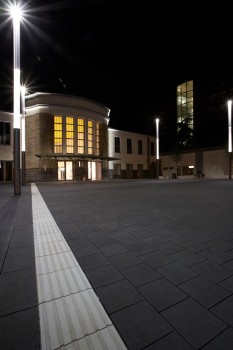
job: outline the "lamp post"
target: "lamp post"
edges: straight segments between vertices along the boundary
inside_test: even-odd
[[[232,100],[229,100],[228,103],[228,144],[229,162],[229,178],[231,181],[232,175],[231,167],[232,159]]]
[[[14,145],[13,149],[14,171],[14,194],[21,194],[20,175],[20,30],[21,10],[18,5],[11,5],[11,13],[13,21],[13,48],[14,54],[13,52],[14,58],[14,119],[13,123],[14,133]]]
[[[26,185],[25,168],[25,153],[26,149],[25,136],[25,100],[26,88],[25,86],[21,86],[21,102],[22,110],[21,127],[22,135],[21,142],[21,146],[22,164],[22,185],[24,186]]]
[[[156,176],[158,180],[159,178],[159,118],[156,118]]]

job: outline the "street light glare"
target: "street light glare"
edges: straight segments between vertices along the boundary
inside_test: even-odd
[[[25,96],[27,92],[27,87],[25,85],[21,85],[21,92],[22,96]]]
[[[11,16],[12,17],[14,21],[19,22],[22,20],[22,7],[18,4],[10,4],[9,9]]]

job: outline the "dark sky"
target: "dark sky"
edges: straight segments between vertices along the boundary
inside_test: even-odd
[[[111,109],[110,120],[110,127],[139,132],[149,132],[149,120],[156,114],[162,113],[175,90],[176,85],[184,79],[191,79],[200,76],[232,74],[232,61],[230,53],[233,40],[231,17],[232,12],[227,1],[215,4],[211,2],[154,0],[137,1],[133,0],[70,0],[65,1],[29,0],[23,2],[27,13],[25,24],[21,24],[21,68],[22,80],[30,84],[31,91],[55,92],[85,97],[98,101]],[[3,10],[8,1],[0,1],[1,7],[0,27],[1,63],[0,76],[0,110],[12,110],[13,54],[12,22],[3,23],[6,18]]]

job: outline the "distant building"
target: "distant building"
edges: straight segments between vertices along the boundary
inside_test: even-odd
[[[26,97],[26,182],[55,181],[74,181],[112,179],[126,179],[155,178],[157,173],[156,168],[156,138],[152,136],[108,128],[110,110],[101,104],[84,98],[57,94],[41,93],[36,93]],[[161,178],[192,177],[199,171],[207,177],[212,178],[227,177],[229,172],[229,161],[227,149],[224,145],[217,147],[205,147],[186,150],[177,153],[173,152],[161,153],[159,161],[159,174]],[[13,113],[0,112],[0,182],[13,181]],[[181,104],[177,110],[177,121],[182,120],[187,113],[193,115],[192,123],[194,130],[197,123],[196,119],[195,101],[193,96],[192,84],[186,83],[177,89],[177,103]]]
[[[83,98],[57,94],[40,93],[36,93],[26,97],[26,178],[27,182],[38,181],[67,180],[97,180],[102,179],[104,173],[107,172],[108,150],[108,125],[110,110],[106,107],[96,102]]]
[[[119,158],[109,162],[109,178],[146,178],[155,177],[156,158],[155,157],[156,138],[151,136],[118,130],[113,129],[109,128],[108,132],[109,138],[109,156],[113,158]]]

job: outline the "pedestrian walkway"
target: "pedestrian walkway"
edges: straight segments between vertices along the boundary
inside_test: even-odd
[[[59,349],[69,350],[76,349],[100,349],[122,350],[126,348],[120,337],[79,265],[47,207],[35,184],[32,184],[32,203],[34,238],[37,281],[40,322],[41,338],[41,350],[52,349],[52,350]]]
[[[8,186],[0,186],[0,343],[3,350],[66,349],[106,349],[153,350],[231,350],[233,342],[233,223],[232,211],[233,182],[226,180],[150,180],[65,183],[44,183],[23,187],[21,196],[12,195],[13,189]]]

